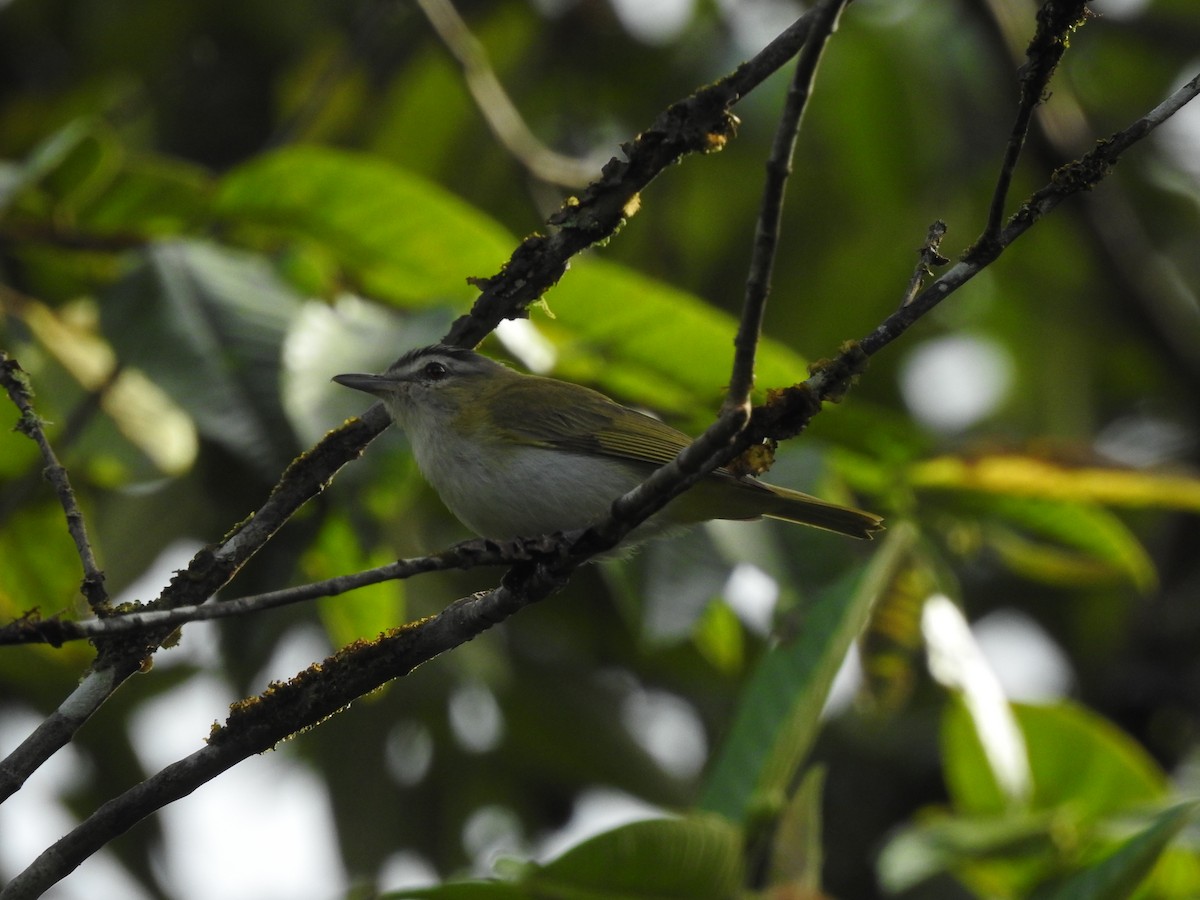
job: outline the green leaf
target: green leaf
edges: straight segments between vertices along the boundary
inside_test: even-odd
[[[916,488],[966,490],[1051,499],[1073,503],[1115,505],[1139,508],[1152,507],[1200,512],[1200,478],[1181,474],[1110,468],[1069,467],[1036,457],[1016,454],[1006,454],[969,459],[957,457],[939,457],[914,466],[910,473],[911,484]]]
[[[84,608],[79,589],[82,577],[82,565],[69,535],[63,511],[55,502],[48,500],[17,512],[0,532],[0,558],[5,561],[0,567],[0,620],[18,617],[26,611],[40,607],[42,615],[48,616],[66,612],[71,619],[73,610]]]
[[[546,865],[532,870],[522,881],[532,897],[591,898],[652,898],[688,900],[723,899],[735,895],[742,882],[741,833],[724,819],[709,815],[693,815],[682,818],[635,822],[589,839]]]
[[[976,736],[987,760],[991,780],[1002,793],[1007,805],[1024,807],[1030,798],[1032,782],[1028,753],[1024,737],[997,677],[971,633],[969,625],[959,609],[949,598],[939,594],[927,598],[922,615],[922,629],[927,646],[929,669],[935,679],[953,691],[953,695],[970,719]]]
[[[913,529],[902,525],[887,531],[887,537],[867,568],[852,571],[815,599],[805,618],[804,627],[796,638],[778,643],[766,654],[745,690],[729,734],[706,781],[700,805],[741,824],[761,812],[773,813],[784,801],[789,785],[816,735],[824,702],[842,660],[866,621],[874,598],[889,581],[917,538]]]
[[[686,817],[635,822],[595,836],[544,865],[530,864],[517,868],[515,882],[485,881],[452,883],[430,888],[399,891],[385,895],[390,900],[417,898],[440,900],[609,900],[725,900],[736,895],[742,883],[743,869],[740,832],[726,821],[716,816],[693,814]]]
[[[52,134],[35,147],[21,165],[10,168],[0,188],[0,213],[5,212],[8,206],[30,188],[41,186],[48,196],[42,200],[55,206],[54,212],[59,216],[66,210],[60,205],[73,193],[113,169],[118,152],[111,134],[90,116],[72,121]]]
[[[733,336],[737,330],[736,318],[704,302],[700,298],[622,266],[589,256],[572,263],[571,271],[545,296],[554,319],[534,319],[561,351],[556,374],[565,379],[595,383],[604,391],[664,412],[694,414],[698,408],[704,410],[706,420],[719,407],[733,359]],[[762,388],[788,386],[807,376],[805,359],[778,342],[766,338],[760,343],[756,369],[757,382]]]
[[[879,857],[878,870],[881,885],[890,892],[900,893],[937,874],[956,871],[966,863],[982,860],[1001,860],[1010,867],[1010,875],[1026,868],[1026,861],[1052,857],[1055,852],[1053,817],[1049,814],[1012,813],[998,816],[970,817],[958,815],[927,814],[924,821],[904,828],[889,839]],[[996,896],[1007,895],[997,891]]]
[[[1064,809],[1083,821],[1162,801],[1166,791],[1166,778],[1159,767],[1140,745],[1096,714],[1066,701],[1050,706],[1013,705],[1026,742],[1033,778],[1032,809],[1039,810]],[[968,814],[997,814],[1005,810],[1005,801],[988,764],[970,719],[959,704],[949,704],[943,720],[942,747],[947,784],[955,809]]]
[[[201,433],[258,469],[259,473],[272,481],[295,453],[296,443],[280,405],[281,342],[300,304],[260,258],[198,241],[175,241],[152,244],[146,249],[143,264],[102,295],[101,308],[103,328],[123,364],[141,369],[194,418]]]
[[[79,228],[102,233],[131,233],[137,235],[166,235],[177,234],[202,221],[208,212],[212,183],[206,170],[173,158],[152,156],[132,158],[125,163],[102,192],[80,212]]]
[[[1099,862],[1082,871],[1048,892],[1038,894],[1039,900],[1121,900],[1128,897],[1147,878],[1170,843],[1187,824],[1193,820],[1200,809],[1200,801],[1191,801],[1174,806],[1155,817],[1152,823],[1119,846],[1117,850]]]
[[[358,639],[376,639],[383,631],[403,623],[405,612],[404,581],[390,581],[364,587],[347,594],[322,598],[317,603],[318,612],[334,646],[344,646]],[[369,554],[363,553],[363,544],[345,517],[333,516],[324,522],[317,540],[308,548],[300,564],[308,580],[319,580],[390,563],[395,557],[378,550]]]
[[[530,894],[521,887],[505,881],[495,880],[491,881],[454,882],[422,888],[407,889],[383,894],[379,900],[530,900]]]
[[[965,494],[954,498],[953,503],[988,521],[1014,526],[1019,533],[996,526],[984,533],[989,544],[1016,572],[1054,584],[1083,586],[1116,581],[1132,585],[1146,593],[1158,582],[1154,564],[1139,541],[1117,516],[1104,508],[1063,501],[1021,496]],[[1021,534],[1037,540],[1022,539]]]
[[[769,886],[776,887],[784,885],[796,889],[798,897],[821,897],[823,857],[822,836],[822,797],[825,781],[825,767],[815,766],[807,772],[798,789],[789,800],[772,840]]]
[[[440,187],[395,166],[367,156],[313,146],[298,146],[265,155],[233,171],[221,181],[214,203],[215,212],[235,226],[256,225],[283,236],[292,235],[319,243],[329,250],[366,295],[410,306],[468,302],[477,292],[465,282],[468,276],[488,276],[500,270],[516,241],[497,223]]]

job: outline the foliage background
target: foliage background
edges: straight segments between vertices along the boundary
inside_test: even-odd
[[[447,55],[414,5],[378,2],[101,3],[11,1],[0,10],[1,341],[33,375],[39,407],[80,491],[112,590],[127,588],[176,540],[212,541],[257,505],[289,458],[361,405],[327,384],[331,373],[381,368],[404,347],[430,342],[473,297],[465,277],[487,275],[562,200],[495,145]],[[782,454],[772,479],[849,499],[920,527],[929,555],[974,618],[1008,608],[1034,619],[1070,660],[1071,695],[1127,732],[1170,774],[1192,772],[1198,731],[1196,515],[1148,508],[1147,490],[1113,516],[1086,503],[1092,538],[1002,503],[1010,498],[921,489],[918,462],[945,454],[1109,464],[1187,473],[1197,464],[1197,160],[1195,135],[1174,128],[1138,148],[1095,195],[1072,201],[873,367],[849,399]],[[564,824],[582,790],[604,785],[670,808],[693,802],[701,774],[685,754],[649,750],[636,721],[676,715],[716,747],[765,638],[720,603],[733,563],[749,559],[778,581],[782,620],[869,551],[823,535],[748,526],[654,547],[623,566],[591,567],[557,597],[282,748],[327,783],[339,857],[355,883],[373,883],[384,859],[410,847],[443,876],[470,866],[463,825],[483,808],[508,847],[523,848]],[[1033,16],[1026,3],[862,3],[853,4],[828,52],[803,130],[786,218],[760,388],[800,379],[804,363],[869,330],[896,305],[929,221],[946,219],[952,256],[978,234],[1015,103],[1014,68]],[[778,77],[738,107],[740,134],[725,152],[687,161],[658,179],[618,238],[575,266],[533,321],[558,350],[557,372],[646,405],[695,431],[712,415],[728,365],[722,319],[740,303],[765,154],[786,83]],[[697,4],[661,33],[648,32],[632,8],[599,2],[485,2],[461,9],[535,133],[560,150],[604,160],[671,102],[732,68],[796,15],[789,3]],[[827,763],[825,888],[834,896],[873,896],[876,856],[890,831],[947,795],[936,743],[944,696],[910,658],[880,694],[829,719],[815,756]],[[377,589],[359,601],[313,604],[220,627],[212,654],[139,678],[78,737],[81,765],[63,802],[77,814],[145,774],[129,728],[139,708],[213,670],[240,696],[261,690],[282,648],[321,650],[431,611],[491,581],[478,571]],[[1042,184],[1056,166],[1149,109],[1195,64],[1200,16],[1188,0],[1105,5],[1073,42],[1016,184],[1017,197]],[[461,536],[390,434],[350,468],[237,580],[238,594],[281,586],[439,547]],[[76,566],[27,440],[0,438],[0,610],[8,618],[38,603],[46,613],[75,604]],[[49,712],[75,681],[87,650],[0,653],[0,726]],[[950,335],[974,339],[956,381],[995,362],[1003,376],[996,403],[980,419],[937,425],[923,409],[946,409],[947,379],[912,388],[922,354]],[[119,859],[153,897],[177,894],[155,857],[163,826],[152,820],[113,844]],[[128,377],[118,395],[104,346],[159,387]],[[502,726],[472,745],[468,721],[495,713]],[[198,744],[208,721],[178,725]]]

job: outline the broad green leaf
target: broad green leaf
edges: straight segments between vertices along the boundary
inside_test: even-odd
[[[761,812],[772,814],[783,802],[798,766],[807,754],[818,729],[821,710],[837,670],[868,617],[872,602],[892,577],[914,542],[915,530],[901,525],[891,529],[868,566],[852,572],[816,597],[806,615],[803,629],[794,639],[779,642],[766,654],[745,690],[730,731],[706,781],[700,805],[741,824]]]
[[[1014,715],[996,675],[973,636],[968,623],[958,607],[945,595],[935,594],[926,600],[922,614],[922,632],[925,638],[930,672],[934,678],[951,690],[969,717],[988,765],[992,781],[1002,793],[1007,804],[1025,806],[1030,798],[1032,783],[1027,747]]]
[[[193,417],[201,433],[258,469],[259,473],[272,481],[295,452],[296,444],[280,405],[280,358],[283,339],[300,303],[260,258],[200,241],[175,241],[148,245],[141,265],[101,297],[102,325],[122,364],[143,371]]]
[[[777,888],[784,886],[795,889],[800,897],[821,897],[823,856],[822,835],[822,798],[825,781],[825,767],[814,766],[805,775],[799,787],[791,797],[772,838],[769,886]]]
[[[1040,458],[1013,454],[966,459],[959,457],[940,457],[915,465],[910,471],[910,483],[918,489],[965,490],[1042,498],[1074,503],[1128,506],[1200,511],[1200,478],[1179,474],[1157,473],[1152,471],[1108,468],[1079,468],[1060,465]]]
[[[695,413],[698,407],[708,419],[719,408],[731,369],[737,323],[734,317],[681,290],[621,266],[590,256],[579,259],[545,299],[554,318],[548,321],[534,312],[534,320],[561,350],[556,374],[563,378],[594,383],[607,392],[670,413]],[[766,338],[760,343],[756,372],[759,388],[790,386],[808,376],[804,359],[780,343]]]
[[[1033,776],[1032,809],[1039,810],[1063,809],[1083,820],[1126,811],[1133,807],[1161,802],[1166,790],[1166,779],[1160,768],[1141,746],[1096,714],[1073,704],[1063,702],[1050,706],[1014,705],[1014,709],[1026,742]],[[966,814],[996,814],[1004,811],[1005,802],[985,758],[974,729],[960,704],[949,704],[943,720],[942,747],[947,784],[955,809]]]
[[[1057,500],[970,492],[944,499],[982,519],[1012,526],[1028,537],[1047,543],[1032,543],[1002,528],[985,530],[985,536],[998,554],[1022,574],[1047,580],[1051,583],[1085,585],[1120,580],[1146,592],[1156,584],[1157,576],[1153,563],[1138,540],[1116,515],[1104,508]]]
[[[79,590],[82,577],[82,566],[69,533],[63,511],[55,501],[48,500],[17,512],[0,532],[0,558],[4,561],[0,568],[0,620],[15,618],[30,610],[39,609],[42,616],[51,616],[64,613],[71,619],[76,611],[86,608]]]
[[[680,818],[634,822],[586,840],[545,865],[529,864],[516,867],[514,881],[484,881],[452,883],[425,889],[404,890],[385,895],[390,900],[425,898],[437,900],[543,900],[548,897],[563,900],[725,900],[736,895],[743,880],[743,864],[740,832],[721,818],[709,815],[692,815]]]
[[[465,304],[477,293],[465,281],[470,276],[489,276],[499,271],[516,242],[500,225],[433,183],[372,157],[313,146],[297,146],[265,155],[231,172],[220,183],[214,203],[215,213],[235,226],[258,225],[285,236],[292,235],[321,244],[329,250],[366,295],[418,308],[443,303]]]
[[[532,897],[611,898],[647,898],[689,900],[724,900],[736,894],[742,882],[743,866],[740,831],[718,816],[696,814],[682,818],[635,822],[591,838],[541,867],[533,869],[522,881]]]
[[[1038,860],[1052,858],[1056,853],[1053,816],[1046,813],[1011,813],[1003,815],[977,817],[937,814],[925,815],[924,821],[905,827],[889,839],[879,857],[878,869],[881,885],[890,892],[900,893],[937,874],[955,871],[966,863],[982,860],[996,860],[1009,867],[1009,874],[1016,878],[1017,872],[1035,867]],[[998,890],[995,896],[1009,896]]]
[[[1128,897],[1150,874],[1168,846],[1184,827],[1193,820],[1200,809],[1200,802],[1193,801],[1174,806],[1158,815],[1151,824],[1121,844],[1116,851],[1070,878],[1055,888],[1039,895],[1039,900],[1121,900]]]
[[[318,612],[334,646],[344,646],[358,639],[375,639],[384,631],[404,623],[405,609],[404,581],[389,581],[361,588],[346,594],[320,599],[317,603]],[[317,540],[309,547],[301,561],[302,570],[307,579],[315,581],[387,564],[395,557],[378,551],[367,554],[349,522],[339,515],[326,519]]]
[[[1077,588],[1132,585],[1144,593],[1154,588],[1157,579],[1153,564],[1131,533],[1121,530],[1109,530],[1108,541],[1093,541],[1094,553],[1083,553],[1053,544],[1029,539],[1016,531],[994,525],[984,530],[983,538],[988,548],[1013,572],[1027,579],[1056,587]],[[1088,522],[1082,523],[1077,537],[1103,538],[1101,531],[1105,525],[1088,511],[1083,512]],[[1092,529],[1089,536],[1087,525],[1100,525],[1101,529]],[[1100,518],[1108,518],[1106,511],[1100,511]]]
[[[506,881],[494,880],[493,881],[453,882],[422,888],[408,889],[386,893],[380,896],[380,900],[531,900],[531,894],[521,887]]]
[[[96,232],[128,234],[144,236],[176,234],[202,221],[208,212],[212,183],[211,176],[203,169],[174,158],[153,156],[130,158],[96,197],[81,207],[78,227]]]

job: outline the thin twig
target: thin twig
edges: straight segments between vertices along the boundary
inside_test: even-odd
[[[735,341],[735,357],[724,409],[748,406],[754,383],[755,359],[771,285],[773,269],[781,227],[784,198],[802,117],[812,90],[813,81],[824,48],[848,0],[835,0],[815,6],[809,36],[800,53],[766,165],[766,175],[744,297],[743,311]]]
[[[1085,0],[1046,0],[1038,11],[1036,31],[1026,51],[1026,63],[1021,67],[1019,107],[1005,151],[983,234],[983,240],[993,239],[999,232],[1003,218],[1005,205],[1014,172],[1024,144],[1035,108],[1042,102],[1047,87],[1067,47],[1069,34],[1083,22],[1087,13]]]
[[[61,465],[45,433],[41,420],[33,409],[31,395],[25,375],[17,362],[4,351],[0,351],[0,380],[21,416],[16,428],[36,443],[45,463],[44,475],[54,488],[64,512],[68,529],[82,564],[83,576],[81,591],[92,611],[100,617],[110,613],[103,573],[98,566],[88,535],[85,520],[76,498],[66,469]]]
[[[450,0],[416,0],[418,5],[445,46],[462,68],[466,85],[479,111],[498,142],[535,177],[549,184],[574,189],[584,188],[594,176],[595,166],[592,162],[560,154],[546,146],[531,130],[495,74],[484,49],[469,29]]]
[[[535,555],[556,549],[550,536],[501,542],[481,538],[461,542],[439,553],[401,560],[371,569],[265,593],[230,599],[210,599],[201,604],[160,610],[115,611],[109,618],[78,621],[26,616],[0,628],[0,645],[43,643],[55,646],[74,640],[95,640],[133,633],[177,628],[187,623],[247,615],[320,598],[337,596],[367,586],[393,580],[402,580],[430,572],[511,564],[532,559]]]
[[[925,242],[918,252],[919,258],[901,302],[901,308],[911,303],[918,293],[927,278],[933,277],[933,269],[947,264],[949,260],[940,253],[940,244],[947,230],[945,222],[937,220],[930,226]]]

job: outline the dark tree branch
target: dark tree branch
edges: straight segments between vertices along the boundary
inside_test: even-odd
[[[85,521],[72,488],[67,470],[60,463],[46,435],[41,421],[34,410],[27,380],[18,363],[4,351],[0,351],[0,382],[21,414],[16,429],[36,443],[42,456],[45,466],[43,474],[53,487],[65,514],[68,529],[81,561],[83,573],[81,591],[93,613],[100,617],[107,616],[110,611],[103,573],[98,566],[88,535]]]
[[[800,54],[766,165],[766,176],[745,292],[742,317],[735,340],[735,360],[724,406],[725,410],[747,406],[754,385],[755,359],[770,288],[781,226],[784,198],[802,117],[811,93],[816,71],[824,48],[848,0],[820,4],[814,8],[810,34]]]
[[[553,536],[499,542],[481,538],[461,542],[439,553],[401,560],[367,570],[270,592],[225,600],[212,598],[198,605],[151,611],[116,612],[108,618],[76,621],[28,615],[0,628],[0,646],[40,643],[56,646],[74,640],[94,640],[140,632],[157,632],[189,623],[251,614],[324,597],[336,596],[367,586],[393,580],[401,580],[436,571],[514,564],[554,550],[557,545]]]
[[[1026,51],[1026,61],[1021,70],[1018,112],[1006,148],[983,235],[985,240],[993,239],[999,233],[1011,180],[1024,145],[1034,111],[1042,101],[1047,87],[1068,45],[1069,34],[1083,23],[1087,14],[1085,0],[1046,0],[1038,12],[1036,31]]]

